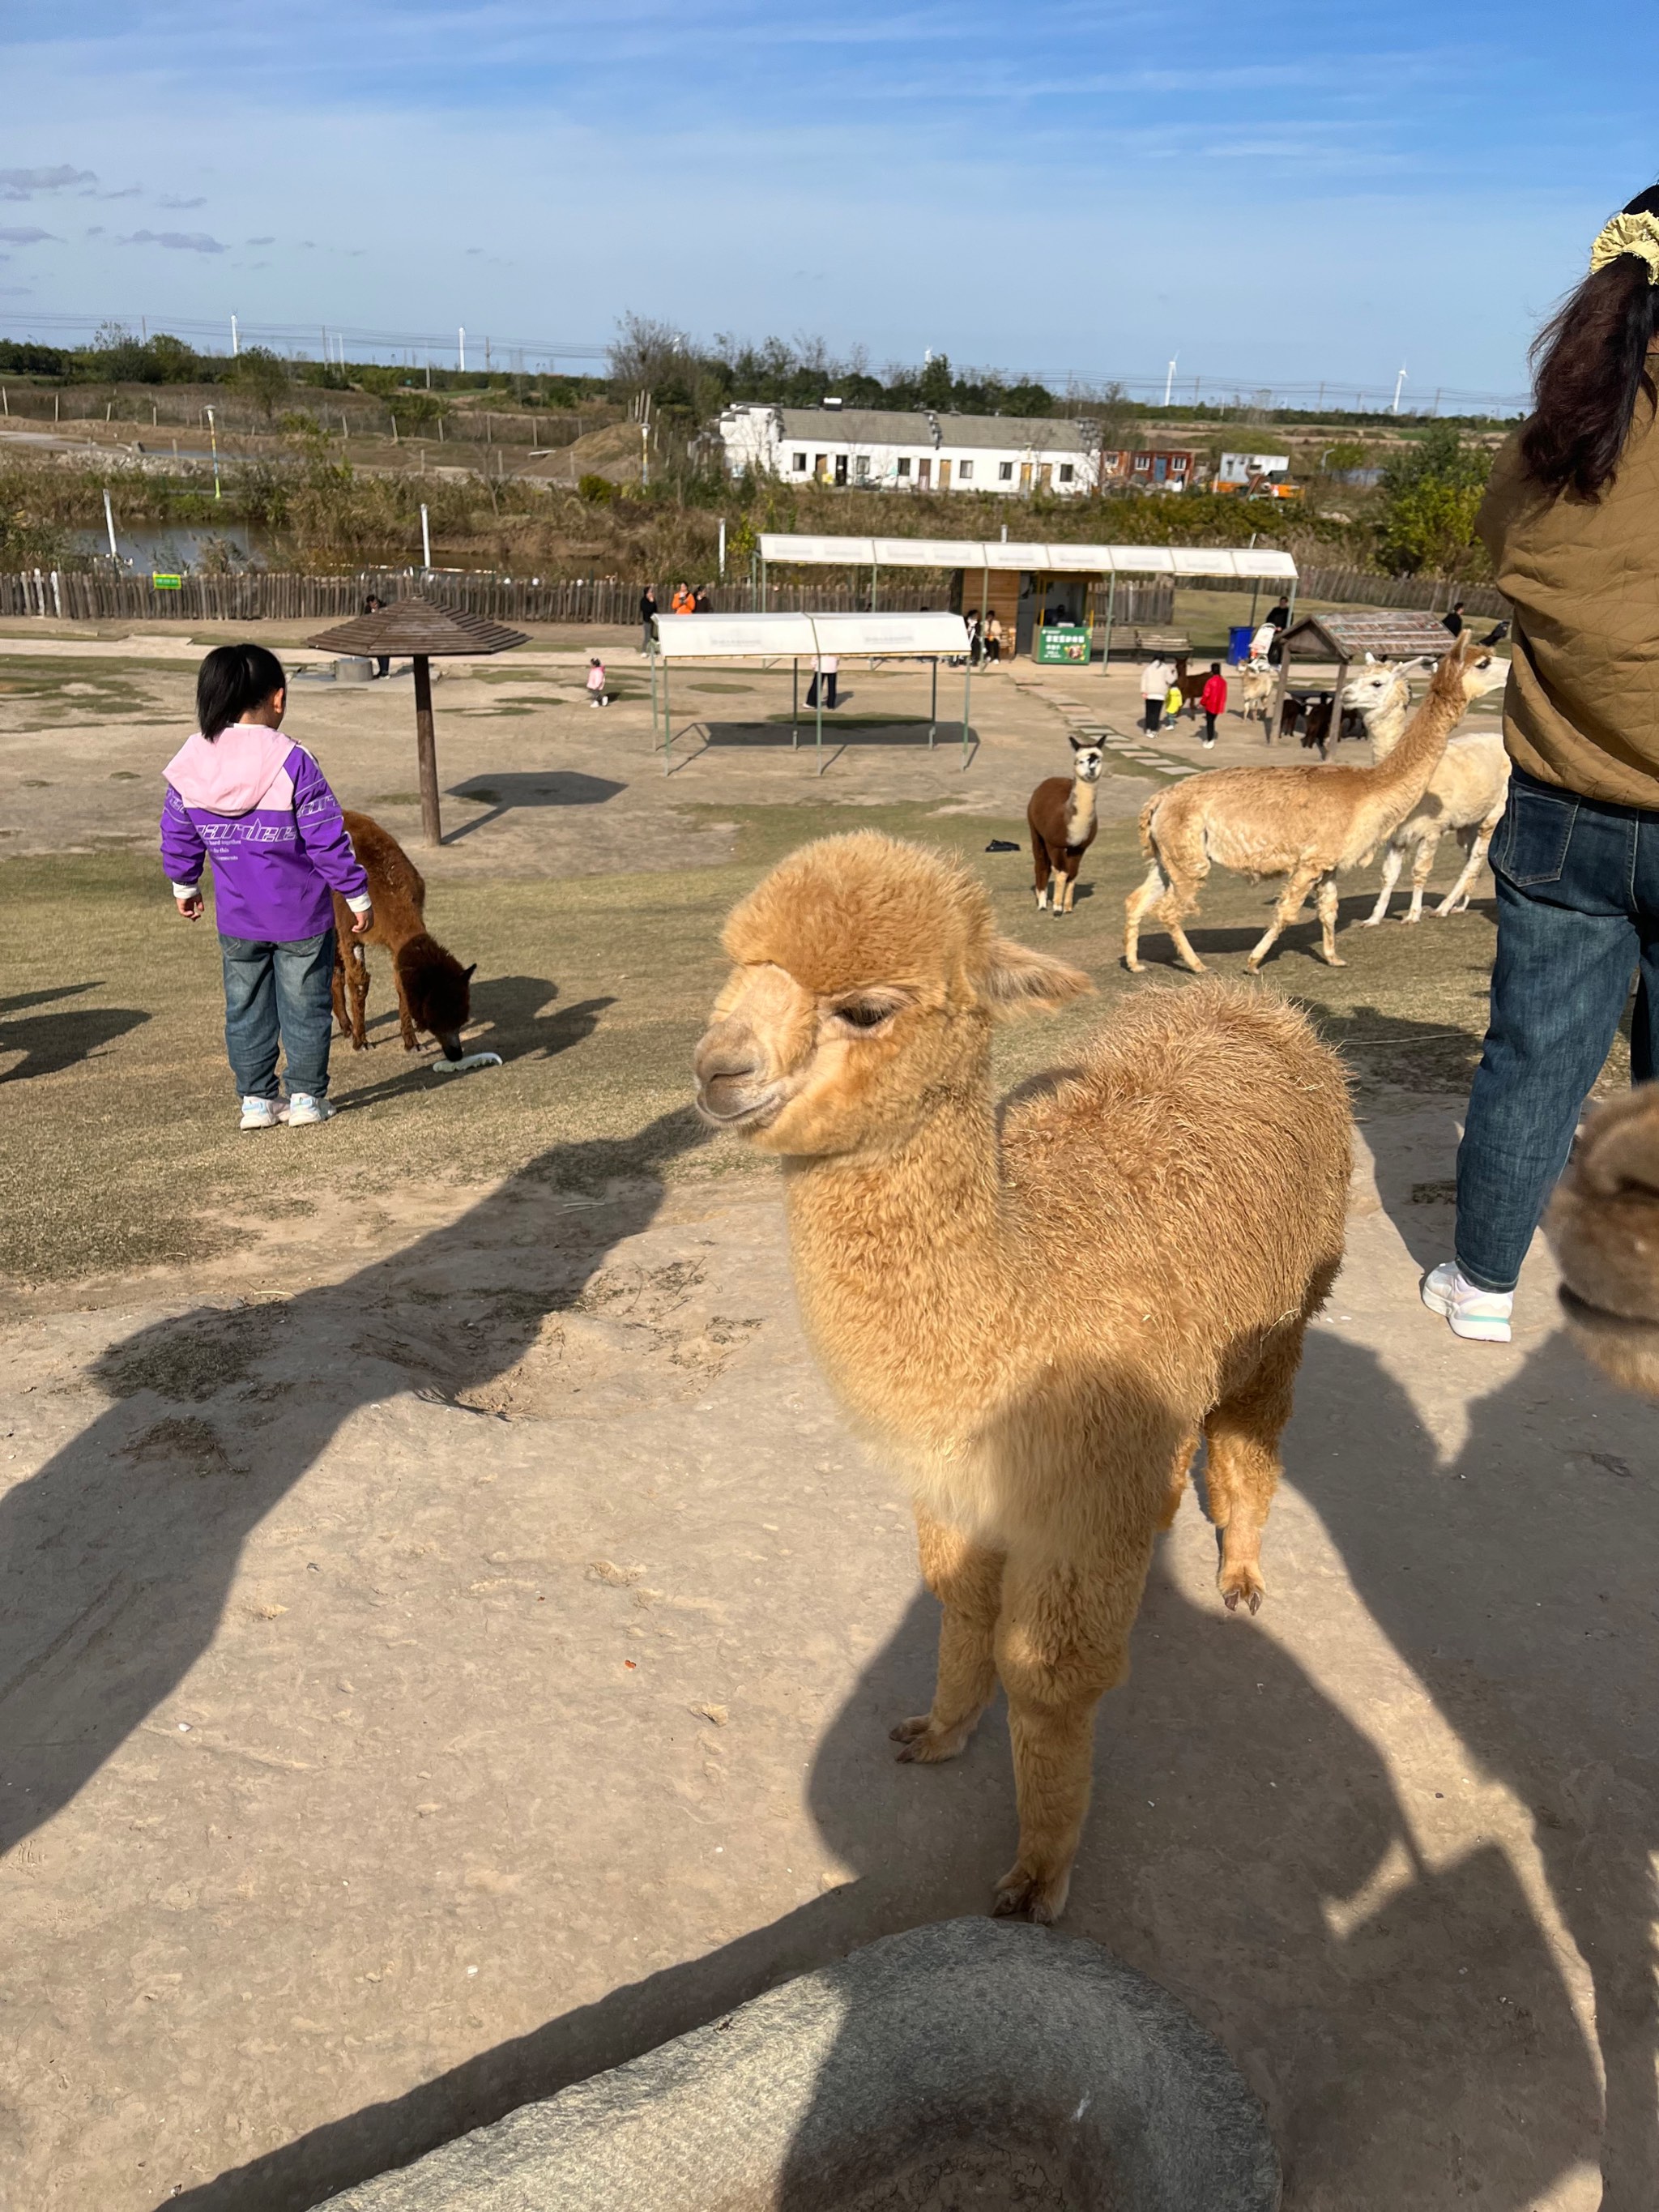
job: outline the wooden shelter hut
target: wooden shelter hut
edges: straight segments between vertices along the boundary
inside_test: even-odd
[[[307,640],[312,647],[353,657],[411,656],[414,676],[418,770],[423,838],[432,847],[441,843],[441,824],[429,663],[431,658],[490,655],[528,643],[527,635],[466,611],[444,606],[420,594],[411,594]]]
[[[1303,616],[1283,632],[1278,683],[1267,727],[1270,742],[1279,734],[1292,661],[1336,663],[1329,739],[1334,746],[1340,730],[1340,701],[1352,663],[1371,659],[1394,662],[1425,657],[1437,662],[1453,642],[1443,623],[1432,616],[1408,611],[1346,610]]]

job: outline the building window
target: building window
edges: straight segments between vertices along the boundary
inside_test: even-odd
[[[864,454],[855,457],[854,466],[855,477],[860,481],[867,479],[869,473],[869,458]]]
[[[998,464],[998,471],[999,482],[1012,483],[1013,476],[1013,464],[1007,460]]]
[[[908,478],[911,473],[911,459],[908,457],[900,457],[896,464],[896,473],[900,478]]]
[[[795,472],[805,472],[807,465],[807,455],[803,452],[798,452],[793,454],[793,468]]]
[[[969,481],[973,478],[974,466],[972,460],[963,459],[958,464],[957,474],[959,482]]]
[[[1074,466],[1071,464],[1060,464],[1058,470],[1059,480],[1061,483],[1070,484],[1074,479]]]

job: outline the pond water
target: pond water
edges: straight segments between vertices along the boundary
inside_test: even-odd
[[[224,546],[228,550],[231,568],[276,566],[276,542],[264,531],[228,522],[222,529],[210,526],[122,527],[118,517],[116,539],[119,560],[134,573],[182,573],[195,568],[220,567],[216,549]],[[75,531],[68,534],[70,545],[76,553],[108,556],[108,538],[104,529]]]

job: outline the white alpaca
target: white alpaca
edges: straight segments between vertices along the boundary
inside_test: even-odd
[[[1398,827],[1384,848],[1382,884],[1375,907],[1362,926],[1381,924],[1408,853],[1413,855],[1412,900],[1403,921],[1419,921],[1440,839],[1449,830],[1455,833],[1467,854],[1464,870],[1435,910],[1440,919],[1464,908],[1505,806],[1510,763],[1500,736],[1474,733],[1450,740],[1422,799]],[[1390,753],[1405,728],[1410,704],[1409,672],[1428,663],[1409,663],[1396,666],[1374,661],[1368,654],[1365,668],[1345,688],[1344,703],[1362,714],[1377,760]],[[1494,661],[1489,689],[1507,678],[1507,663]]]
[[[1276,684],[1275,673],[1265,659],[1251,659],[1244,664],[1240,671],[1239,689],[1240,713],[1244,720],[1255,719],[1266,722],[1268,719]]]

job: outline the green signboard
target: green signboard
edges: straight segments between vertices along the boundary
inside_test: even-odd
[[[176,591],[182,588],[182,578],[180,574],[173,574],[153,573],[151,577],[152,587],[159,591]]]
[[[1090,657],[1091,631],[1087,625],[1052,623],[1037,629],[1034,659],[1038,664],[1058,665],[1087,665]]]

